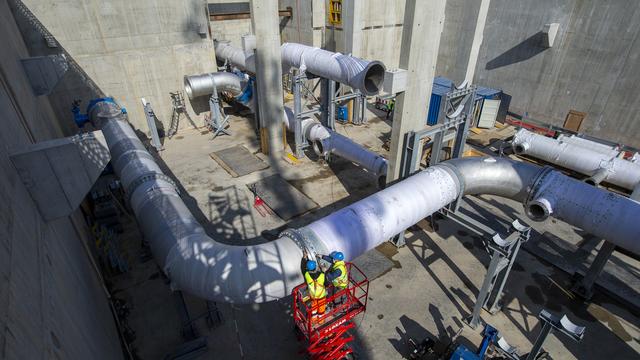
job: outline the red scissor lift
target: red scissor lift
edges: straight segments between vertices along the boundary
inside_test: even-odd
[[[311,315],[316,309],[312,307],[309,297],[306,284],[299,285],[293,291],[293,308],[294,322],[299,334],[299,339],[305,342],[307,346],[307,353],[312,360],[344,359],[354,352],[347,344],[354,339],[347,331],[355,327],[352,319],[359,314],[364,312],[367,304],[369,281],[362,271],[355,265],[351,263],[346,263],[348,274],[348,287],[326,298],[326,312],[322,315]],[[333,286],[327,286],[328,294],[332,294]]]

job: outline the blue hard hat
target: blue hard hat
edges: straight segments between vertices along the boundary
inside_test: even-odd
[[[306,263],[307,270],[312,271],[316,269],[317,265],[316,261],[310,260]]]
[[[335,251],[331,253],[331,257],[335,260],[342,261],[344,260],[344,255],[343,253],[338,251]]]

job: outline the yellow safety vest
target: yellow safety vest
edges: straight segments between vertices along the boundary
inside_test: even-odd
[[[343,289],[347,287],[348,283],[348,277],[346,265],[344,261],[335,261],[332,267],[332,271],[338,269],[341,271],[341,275],[333,280],[333,284],[336,288],[341,289]]]
[[[309,272],[305,272],[304,276],[308,287],[309,295],[312,299],[320,299],[326,297],[326,292],[324,283],[325,281],[325,277],[324,272],[320,274],[317,279],[314,280],[311,276]]]

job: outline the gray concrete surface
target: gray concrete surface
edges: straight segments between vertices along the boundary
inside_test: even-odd
[[[397,95],[396,104],[394,109],[387,182],[391,182],[398,179],[401,173],[401,164],[403,152],[403,146],[408,132],[420,130],[424,128],[430,103],[422,101],[431,97],[433,83],[431,80],[435,75],[436,62],[440,39],[439,35],[442,31],[446,1],[438,1],[426,2],[409,0],[406,5],[400,55],[400,68],[407,70],[407,78],[405,91]]]
[[[252,0],[250,4],[252,16],[252,22],[256,37],[256,58],[255,62],[256,70],[257,107],[259,112],[261,144],[263,153],[268,154],[271,159],[280,159],[283,155],[283,132],[282,117],[284,113],[282,90],[282,60],[280,47],[281,43],[277,0]]]
[[[216,67],[212,41],[207,34],[203,36],[198,33],[200,25],[208,23],[204,2],[199,0],[179,1],[168,0],[160,1],[140,1],[112,0],[104,1],[82,0],[69,0],[57,2],[34,0],[23,1],[40,21],[53,35],[60,44],[95,82],[103,94],[114,96],[128,110],[131,122],[146,133],[145,116],[139,99],[143,97],[152,102],[159,120],[168,128],[172,109],[169,92],[183,90],[183,75],[196,74],[215,71]],[[68,111],[73,99],[82,99],[85,104],[96,95],[86,89],[83,83],[67,82],[54,105],[59,114]],[[47,48],[41,36],[34,34],[27,37],[29,47],[37,51],[38,56],[61,51]],[[187,107],[196,120],[191,107]],[[187,121],[181,123],[187,127]]]
[[[547,0],[534,2],[525,0],[494,0],[490,6],[474,80],[479,85],[502,89],[511,96],[511,109],[519,113],[528,112],[530,117],[562,126],[568,110],[574,109],[588,113],[582,129],[592,135],[638,147],[640,143],[640,130],[636,125],[640,111],[640,99],[637,95],[637,85],[640,79],[636,70],[640,46],[636,40],[640,32],[638,5],[637,1],[573,0]],[[479,2],[449,0],[447,4],[445,28],[442,36],[437,73],[460,83],[464,77]],[[541,31],[544,25],[554,21],[561,25],[553,48],[540,47]]]
[[[70,216],[47,222],[43,219],[9,158],[10,149],[70,135],[66,130],[70,119],[57,116],[47,97],[36,97],[18,60],[30,56],[6,1],[0,1],[0,41],[3,45],[0,54],[0,109],[2,129],[0,133],[0,274],[0,358],[9,360],[20,359],[123,359],[117,332],[102,282],[94,263],[90,260],[88,246],[92,238],[80,211],[76,211]]]

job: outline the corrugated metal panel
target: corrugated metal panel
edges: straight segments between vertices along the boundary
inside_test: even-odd
[[[440,107],[442,99],[442,96],[434,93],[432,93],[430,101],[427,119],[427,125],[433,125],[437,124],[438,116],[440,111]]]
[[[434,125],[437,123],[440,112],[443,97],[452,90],[453,85],[453,81],[444,77],[439,76],[434,78],[431,99],[430,98],[429,109],[427,119],[427,125]],[[494,89],[478,86],[477,88],[475,101],[481,101],[484,99],[499,99],[502,92],[501,90]]]
[[[488,88],[480,86],[478,86],[476,91],[476,95],[484,99],[495,99],[499,98],[499,97],[502,92],[502,90]]]

